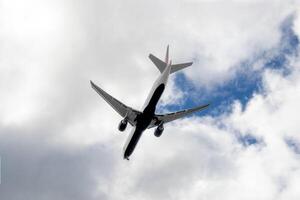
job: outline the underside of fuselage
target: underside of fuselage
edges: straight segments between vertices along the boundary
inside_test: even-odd
[[[128,141],[124,147],[124,159],[130,160],[129,159],[129,157],[133,152],[143,132],[147,129],[153,118],[155,114],[155,112],[156,106],[165,88],[165,84],[160,84],[156,89],[153,94],[153,95],[150,100],[149,103],[145,108],[141,115],[138,115],[136,119],[137,122],[135,127],[132,130],[131,137],[128,138]]]

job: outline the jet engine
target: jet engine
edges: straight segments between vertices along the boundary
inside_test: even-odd
[[[126,129],[127,125],[127,120],[126,119],[122,119],[124,120],[120,120],[122,121],[120,122],[118,127],[119,131],[124,131]]]
[[[156,137],[160,137],[162,134],[164,130],[163,124],[162,124],[158,126],[155,131],[154,134]]]

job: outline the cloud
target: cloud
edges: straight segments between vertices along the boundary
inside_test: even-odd
[[[129,162],[122,160],[122,147],[128,131],[118,135],[117,124],[121,118],[89,87],[90,78],[119,100],[139,110],[159,72],[147,58],[149,51],[159,57],[164,57],[166,44],[170,44],[172,57],[176,63],[193,60],[195,64],[184,72],[186,79],[193,81],[195,89],[204,87],[213,91],[218,85],[227,83],[246,69],[240,64],[246,60],[255,60],[264,52],[275,52],[281,42],[281,26],[285,19],[293,14],[293,30],[299,39],[298,23],[299,19],[296,1],[255,1],[233,1],[224,3],[220,1],[141,2],[137,1],[123,2],[97,1],[91,0],[83,2],[63,1],[16,1],[3,1],[1,8],[0,48],[0,155],[2,159],[2,183],[0,187],[0,197],[4,199],[155,199],[221,199],[285,199],[299,199],[299,154],[296,150],[300,141],[297,122],[300,82],[298,53],[289,55],[286,63],[291,71],[286,75],[281,68],[263,68],[264,61],[254,66],[262,78],[261,89],[249,97],[243,106],[239,101],[229,105],[229,109],[217,115],[194,116],[168,124],[161,138],[154,137],[151,130],[146,131]],[[177,76],[172,76],[162,104],[186,102],[185,93],[176,81]],[[250,136],[259,142],[245,144],[240,141]]]
[[[22,199],[26,198],[35,199],[59,199],[59,200],[72,198],[73,199],[107,199],[106,193],[97,188],[97,182],[107,182],[111,176],[112,168],[107,166],[113,165],[112,156],[107,155],[112,153],[108,148],[102,145],[96,146],[91,146],[82,150],[77,149],[67,145],[58,145],[51,142],[48,137],[47,130],[38,130],[41,135],[37,135],[30,133],[37,131],[23,128],[13,128],[9,127],[5,128],[2,126],[0,134],[0,147],[2,162],[2,181],[0,189],[1,193],[1,198],[6,199]]]

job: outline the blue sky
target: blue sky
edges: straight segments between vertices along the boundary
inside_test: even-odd
[[[229,111],[230,109],[230,105],[235,101],[239,101],[244,108],[247,103],[254,93],[259,93],[262,89],[262,73],[267,69],[272,69],[281,71],[285,75],[289,75],[288,60],[289,56],[297,54],[297,49],[299,46],[299,39],[293,30],[293,25],[294,15],[291,15],[284,20],[281,24],[281,38],[279,44],[274,48],[267,50],[252,58],[242,61],[234,77],[222,84],[215,85],[213,89],[208,90],[205,88],[198,85],[196,88],[192,81],[187,78],[183,73],[176,74],[175,81],[176,87],[185,92],[182,103],[179,105],[168,105],[164,106],[167,110],[174,111],[185,108],[190,108],[205,103],[211,103],[210,108],[195,115],[202,116],[208,115],[217,116]],[[264,65],[258,70],[253,70],[253,65],[262,60]]]
[[[175,111],[182,109],[194,107],[200,104],[211,103],[209,109],[196,113],[197,116],[204,116],[208,115],[216,117],[225,113],[230,112],[233,101],[240,101],[243,110],[248,102],[250,100],[254,93],[263,93],[262,82],[262,75],[265,69],[279,70],[285,77],[290,73],[288,57],[291,56],[295,56],[299,47],[299,39],[293,30],[294,15],[291,15],[282,22],[280,27],[281,33],[281,38],[279,43],[276,47],[260,53],[254,58],[249,58],[248,60],[242,61],[234,77],[222,84],[216,85],[213,89],[207,90],[206,88],[197,86],[182,73],[175,74],[175,86],[185,93],[183,100],[178,106],[174,104],[163,106],[163,108],[171,111]],[[250,134],[244,134],[236,133],[237,140],[244,146],[247,146],[257,144],[264,145],[263,139],[254,136]],[[291,139],[286,140],[286,142],[294,151],[299,152],[299,147],[297,143]],[[253,70],[253,65],[262,60],[264,65],[258,70]]]

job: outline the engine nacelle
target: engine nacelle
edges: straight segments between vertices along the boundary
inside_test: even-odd
[[[122,119],[124,120],[120,120],[122,121],[120,122],[118,127],[119,131],[123,131],[122,132],[126,129],[127,125],[127,120],[126,119]]]
[[[154,134],[156,137],[160,137],[162,134],[164,130],[163,124],[162,124],[158,126],[155,131]]]

